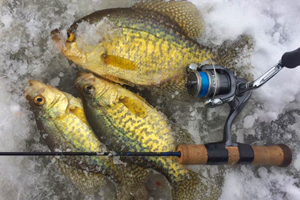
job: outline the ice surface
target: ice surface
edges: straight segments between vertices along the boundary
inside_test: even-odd
[[[66,30],[74,21],[97,10],[115,7],[128,7],[134,3],[130,0],[100,0],[82,1],[78,0],[58,1],[44,1],[28,0],[24,1],[8,0],[1,0],[0,5],[0,105],[0,151],[47,151],[47,148],[40,138],[36,128],[32,113],[29,108],[23,94],[23,90],[29,79],[36,79],[56,85],[62,90],[75,94],[72,84],[75,78],[76,68],[61,55],[58,49],[51,40],[50,31],[56,28],[62,28]],[[224,176],[224,185],[221,199],[250,199],[286,199],[295,200],[300,198],[299,180],[300,160],[300,93],[300,69],[283,69],[276,77],[254,93],[250,102],[238,118],[233,128],[234,136],[238,141],[258,145],[284,143],[290,146],[294,154],[294,160],[291,166],[287,168],[243,166],[229,167],[204,166],[193,169],[207,177]],[[220,44],[226,40],[233,40],[243,33],[253,36],[255,43],[253,55],[251,59],[252,69],[248,72],[257,77],[278,62],[284,52],[296,49],[300,46],[300,29],[299,25],[300,17],[300,0],[294,0],[287,1],[277,0],[254,1],[250,0],[236,1],[220,0],[192,0],[202,13],[206,23],[206,30],[201,42],[206,43]],[[48,158],[0,157],[0,199],[10,200],[45,199],[107,199],[111,191],[109,187],[100,189],[99,193],[86,197],[79,193],[73,185],[61,175],[55,164]],[[221,139],[223,126],[229,109],[226,105],[213,109],[205,108],[203,103],[181,103],[176,101],[160,107],[169,117],[189,130],[193,135],[198,143],[213,142]],[[164,195],[154,194],[155,198],[169,198]],[[216,179],[212,179],[218,187],[223,184]]]

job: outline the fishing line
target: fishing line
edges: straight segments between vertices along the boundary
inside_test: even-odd
[[[213,82],[213,84],[215,87],[213,95],[211,99],[214,100],[215,96],[217,92],[217,88],[219,81],[219,77],[217,75],[216,69],[214,63],[211,59],[209,56],[209,58],[212,64],[214,72],[215,79],[213,79],[214,84]]]

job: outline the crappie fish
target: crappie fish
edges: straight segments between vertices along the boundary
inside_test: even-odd
[[[174,134],[168,125],[165,116],[152,107],[143,99],[139,96],[123,88],[119,85],[96,77],[93,74],[81,73],[75,82],[76,89],[82,97],[86,115],[88,120],[96,135],[111,149],[118,152],[171,152],[176,151],[177,143]],[[196,173],[189,170],[182,165],[178,163],[177,158],[173,157],[141,157],[131,158],[124,158],[131,162],[146,167],[150,167],[162,173],[167,178],[171,185],[172,189],[173,198],[177,200],[185,200],[200,199],[204,198],[208,189],[206,184],[203,183]],[[207,199],[216,199],[217,197],[213,195]]]
[[[211,49],[198,43],[197,39],[203,31],[204,26],[204,22],[201,15],[197,9],[192,3],[185,1],[169,1],[167,2],[154,0],[136,4],[130,8],[117,8],[97,11],[75,22],[67,31],[64,36],[61,31],[57,30],[52,31],[52,38],[61,48],[62,53],[70,60],[84,68],[98,75],[114,82],[140,88],[146,88],[152,91],[157,91],[168,94],[177,94],[181,96],[188,96],[185,86],[186,82],[186,69],[190,63],[204,64],[211,64],[212,63],[230,67],[235,64],[234,60],[241,48],[249,44],[248,40],[241,40],[237,44],[225,45],[227,48]]]
[[[46,142],[51,151],[96,152],[103,152],[106,150],[104,145],[98,139],[87,122],[84,112],[81,100],[59,90],[49,85],[44,84],[38,81],[30,81],[30,86],[25,91],[26,97],[34,111],[37,124],[43,138]],[[118,199],[132,199],[133,195],[137,199],[149,199],[144,184],[147,180],[149,171],[135,165],[129,165],[125,166],[122,164],[118,165],[114,163],[112,157],[92,156],[72,156],[70,157],[62,157],[62,162],[60,161],[61,168],[64,173],[77,187],[84,191],[91,189],[98,190],[97,186],[102,186],[104,181],[104,176],[109,178],[116,186]],[[88,172],[88,176],[84,173],[83,169]]]

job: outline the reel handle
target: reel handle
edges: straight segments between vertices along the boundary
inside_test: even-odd
[[[192,165],[205,165],[236,164],[268,165],[273,166],[285,167],[289,166],[292,160],[292,153],[289,147],[283,144],[276,145],[270,146],[253,146],[245,144],[240,144],[239,142],[237,146],[232,146],[226,147],[224,143],[211,143],[213,144],[199,145],[178,145],[177,151],[181,151],[181,157],[178,158],[178,162],[181,164]]]
[[[288,68],[295,68],[300,65],[300,48],[297,49],[293,51],[284,53],[281,59],[281,65]]]

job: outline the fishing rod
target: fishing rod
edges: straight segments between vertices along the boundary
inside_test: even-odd
[[[207,99],[205,103],[207,105],[213,107],[228,103],[230,107],[230,111],[224,128],[223,141],[201,145],[179,145],[176,152],[0,152],[0,156],[173,156],[178,157],[178,162],[182,164],[202,164],[206,165],[235,164],[269,165],[274,166],[286,167],[292,162],[292,153],[289,147],[285,144],[281,144],[270,146],[254,146],[247,144],[233,142],[232,139],[231,127],[235,119],[245,106],[250,98],[253,90],[260,87],[272,78],[281,70],[285,67],[290,69],[295,68],[300,65],[300,48],[284,54],[278,64],[273,67],[256,80],[251,82],[246,79],[235,77],[232,71],[222,66],[214,65],[199,65],[192,63],[187,69],[188,74],[186,87],[189,94],[194,97],[198,97]]]
[[[115,152],[111,151],[107,152],[0,152],[0,156],[65,156],[117,156],[121,157],[136,156],[151,156],[170,157],[168,156],[178,157],[178,162],[182,164],[190,164],[188,165],[197,164],[214,164],[207,161],[212,158],[207,153],[210,147],[205,145],[179,145],[176,152]],[[279,166],[283,167],[290,163],[291,153],[288,147],[283,144],[279,145],[271,146],[265,146],[263,147],[259,146],[255,146],[245,145],[247,151],[247,147],[252,148],[256,155],[263,155],[263,157],[259,156],[254,157],[253,162],[246,162],[234,163],[233,157],[228,164],[243,164],[264,165],[268,165]],[[274,156],[273,152],[278,152],[278,155]],[[218,160],[220,165],[221,157],[219,156]],[[284,154],[280,154],[280,150],[284,152]],[[227,150],[231,151],[230,149]]]

